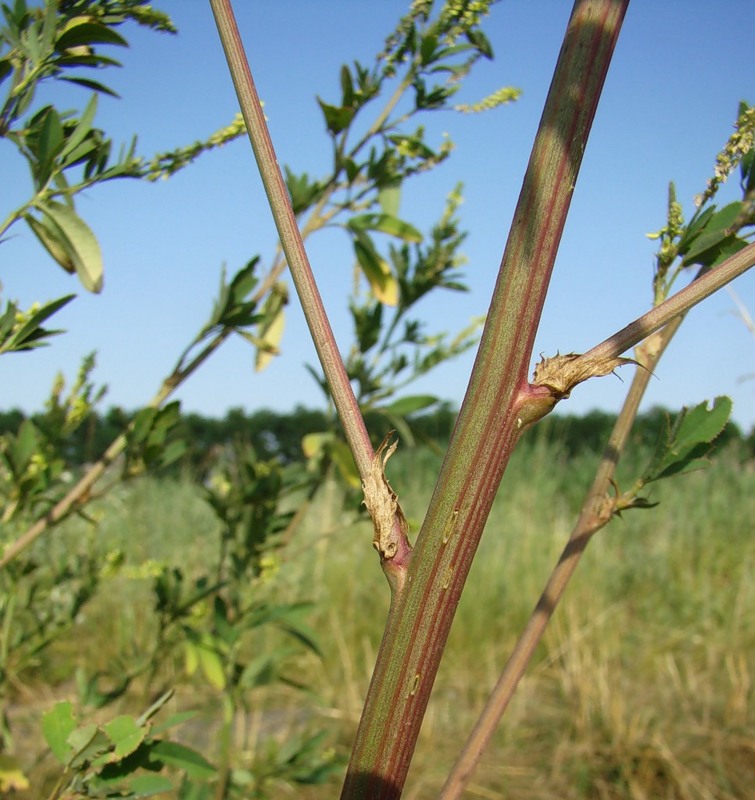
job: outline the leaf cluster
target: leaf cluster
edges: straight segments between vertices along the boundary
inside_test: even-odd
[[[697,208],[689,222],[685,223],[681,204],[677,201],[674,183],[669,184],[667,222],[661,230],[648,236],[661,242],[657,255],[654,282],[654,305],[658,304],[668,297],[673,284],[683,270],[695,266],[705,271],[713,268],[744,248],[753,237],[755,222],[755,108],[743,102],[739,107],[734,133],[718,156],[715,171],[705,191],[696,198]],[[742,199],[719,208],[712,202],[723,182],[739,166]]]
[[[187,720],[187,714],[173,715],[157,727],[151,720],[170,698],[171,692],[160,697],[142,716],[121,715],[101,724],[79,724],[69,701],[59,702],[42,718],[42,729],[52,754],[65,768],[49,800],[66,797],[97,798],[138,798],[155,796],[176,789],[176,785],[165,773],[166,767],[193,778],[208,779],[216,774],[216,768],[195,750],[160,735],[170,728]]]
[[[20,311],[17,304],[11,301],[7,301],[5,310],[0,317],[0,354],[5,353],[27,351],[39,347],[47,346],[49,338],[63,332],[59,330],[50,330],[42,327],[42,323],[66,305],[73,299],[74,295],[67,295],[44,305],[36,305],[26,312]]]
[[[455,334],[427,332],[421,318],[414,313],[419,301],[435,290],[466,291],[459,267],[464,263],[460,250],[464,238],[456,212],[461,201],[461,187],[452,192],[440,219],[427,236],[399,214],[402,189],[407,179],[440,165],[450,154],[454,145],[446,139],[437,147],[428,142],[425,127],[414,119],[423,113],[453,110],[452,99],[476,62],[493,57],[492,47],[479,27],[492,2],[446,2],[435,10],[432,2],[415,3],[401,20],[371,69],[358,62],[341,66],[339,100],[330,102],[317,98],[332,145],[332,164],[329,174],[318,179],[286,169],[286,181],[294,212],[301,217],[304,236],[322,227],[338,225],[350,238],[355,260],[354,289],[349,303],[355,337],[345,364],[364,414],[382,410],[408,441],[413,439],[401,412],[403,408],[417,411],[437,401],[425,394],[406,398],[394,408],[394,395],[439,364],[464,352],[476,342],[479,319]],[[322,455],[324,447],[351,478],[350,458],[343,457],[334,438],[323,435],[311,449]],[[329,390],[317,371],[309,368],[327,396]],[[381,108],[377,100],[388,97]]]
[[[174,435],[180,416],[180,403],[176,401],[159,408],[148,406],[137,413],[127,431],[127,444],[125,459],[124,475],[130,477],[143,473],[146,469],[163,469],[182,458],[187,450],[187,443],[181,438]]]
[[[732,401],[728,397],[720,396],[711,404],[703,402],[691,409],[683,408],[672,423],[668,420],[658,440],[654,454],[641,476],[630,491],[621,495],[616,501],[616,513],[628,508],[649,508],[655,505],[643,492],[646,486],[654,482],[707,467],[710,463],[708,458],[716,440],[726,428],[732,409]]]
[[[68,440],[71,434],[85,422],[104,395],[105,388],[95,388],[89,377],[96,364],[92,353],[84,359],[76,379],[67,396],[61,397],[66,384],[60,374],[56,379],[44,414],[23,421],[16,434],[9,432],[0,437],[0,496],[3,500],[3,523],[15,518],[28,518],[48,509],[57,501],[66,488],[62,478],[69,465]]]
[[[303,489],[302,476],[311,484],[312,476],[304,476],[300,469],[283,467],[278,461],[258,459],[251,447],[239,445],[228,450],[205,482],[204,497],[218,520],[216,558],[201,575],[190,582],[181,567],[163,567],[154,581],[155,609],[159,619],[159,638],[166,644],[169,637],[178,634],[175,645],[183,649],[186,673],[193,676],[199,669],[211,686],[232,696],[239,703],[245,691],[278,682],[299,686],[297,682],[285,676],[282,669],[294,651],[288,645],[270,649],[261,654],[248,646],[249,637],[262,628],[271,625],[317,655],[320,649],[302,620],[309,607],[306,603],[270,603],[260,599],[260,587],[273,581],[277,572],[276,552],[292,522],[293,512],[284,509],[288,496]]]
[[[439,401],[428,394],[393,399],[396,394],[441,363],[459,355],[475,344],[481,320],[476,320],[455,335],[426,333],[424,324],[417,312],[420,301],[435,290],[467,291],[459,269],[464,259],[459,250],[466,236],[460,229],[456,212],[461,201],[460,187],[450,194],[441,218],[431,231],[428,241],[412,239],[401,244],[389,246],[390,274],[396,277],[396,302],[389,306],[373,293],[353,296],[350,306],[356,341],[346,360],[347,373],[356,386],[357,397],[365,413],[376,412],[383,414],[408,442],[414,440],[405,421],[406,415],[425,409]]]
[[[0,228],[0,236],[17,221],[23,219],[52,258],[66,271],[77,276],[88,291],[99,292],[103,283],[103,258],[94,234],[75,209],[74,197],[85,189],[116,178],[166,178],[195,160],[199,155],[243,134],[243,125],[238,119],[206,140],[147,159],[136,154],[136,138],[114,155],[114,142],[106,132],[94,125],[99,95],[118,96],[113,89],[92,75],[120,65],[109,53],[109,47],[126,47],[128,42],[116,28],[128,21],[160,31],[176,32],[170,17],[137,0],[46,0],[40,5],[31,5],[24,0],[2,5],[3,22],[0,28],[0,83],[8,87],[0,112],[0,137],[9,140],[28,164],[32,185],[31,199],[10,214]],[[82,111],[62,111],[50,103],[31,111],[39,87],[50,81],[63,81],[93,92]]]

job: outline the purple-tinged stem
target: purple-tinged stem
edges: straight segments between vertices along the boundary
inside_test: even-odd
[[[394,800],[401,795],[429,697],[456,608],[494,498],[514,446],[524,428],[533,418],[533,406],[540,402],[537,389],[529,386],[526,379],[534,338],[582,156],[628,0],[577,0],[568,26],[510,232],[469,388],[409,567],[405,591],[394,599],[342,793],[343,800]]]

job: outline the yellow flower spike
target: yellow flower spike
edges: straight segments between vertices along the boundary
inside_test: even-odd
[[[480,113],[515,101],[521,96],[522,92],[520,89],[513,87],[502,87],[475,104],[459,104],[454,107],[455,110],[462,113]]]
[[[695,205],[699,207],[714,196],[721,184],[725,182],[731,173],[740,162],[743,156],[755,146],[755,106],[746,106],[739,115],[734,125],[734,130],[722,151],[717,155],[715,164],[713,177],[709,180],[705,191],[695,197]]]

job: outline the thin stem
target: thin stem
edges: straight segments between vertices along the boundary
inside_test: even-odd
[[[683,320],[682,316],[675,319],[650,342],[638,349],[637,357],[641,368],[637,369],[623,406],[619,414],[578,520],[563,551],[529,620],[507,662],[489,699],[447,780],[439,796],[443,800],[454,800],[461,796],[489,744],[514,693],[572,576],[587,545],[594,534],[608,523],[612,517],[611,504],[606,502],[618,461],[623,451],[647,385],[660,358]]]
[[[22,218],[23,214],[29,208],[31,204],[28,204],[10,213],[4,222],[0,226],[0,237],[4,235],[15,222]]]
[[[372,446],[318,290],[279,166],[233,13],[230,0],[210,0],[211,5],[252,146],[285,256],[304,311],[309,329],[359,472],[363,479],[369,475],[374,455]]]
[[[397,87],[393,94],[382,111],[359,142],[354,146],[349,153],[353,158],[370,139],[370,138],[379,132],[404,94],[412,84],[412,76],[414,72],[410,69]],[[412,115],[406,114],[402,119],[407,119]]]
[[[693,281],[683,289],[583,355],[583,359],[608,360],[620,355],[672,321],[755,265],[755,243],[751,243],[718,266]]]

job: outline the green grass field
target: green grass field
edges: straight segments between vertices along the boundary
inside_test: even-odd
[[[653,492],[658,508],[629,512],[602,531],[591,544],[502,725],[469,790],[468,797],[528,800],[595,798],[734,800],[755,796],[755,466],[728,451],[716,456],[710,469],[668,481]],[[532,608],[573,524],[596,460],[592,455],[566,463],[554,448],[533,442],[519,449],[504,480],[455,622],[405,793],[408,799],[434,798]],[[344,759],[357,722],[388,606],[388,588],[371,545],[371,525],[343,510],[339,488],[327,484],[259,592],[277,600],[310,600],[314,604],[307,621],[317,637],[324,656],[292,655],[286,673],[308,686],[307,694],[276,685],[256,692],[236,732],[237,746],[260,763],[275,757],[275,746],[304,731],[326,730],[336,756]],[[190,575],[211,557],[214,520],[195,485],[175,481],[144,478],[100,501],[99,546],[124,549],[127,563],[83,613],[74,630],[51,647],[20,691],[10,720],[33,751],[38,714],[58,697],[75,697],[73,678],[78,666],[92,671],[137,658],[153,627],[153,601],[147,576],[150,560],[178,565]],[[157,684],[178,686],[174,706],[201,709],[201,719],[177,734],[213,757],[213,720],[219,713],[217,695],[198,678],[186,679],[177,658],[163,667]],[[390,476],[414,532],[419,525],[440,461],[431,451],[402,451],[391,462]],[[73,521],[49,538],[50,547],[68,548],[87,535],[85,522]],[[337,778],[323,787],[279,789],[277,796],[331,798],[338,795]],[[141,711],[149,700],[135,687],[118,707]],[[277,645],[273,635],[263,631],[253,645],[260,650]],[[35,766],[41,775],[50,764],[42,758]],[[618,478],[632,478],[629,467]]]

